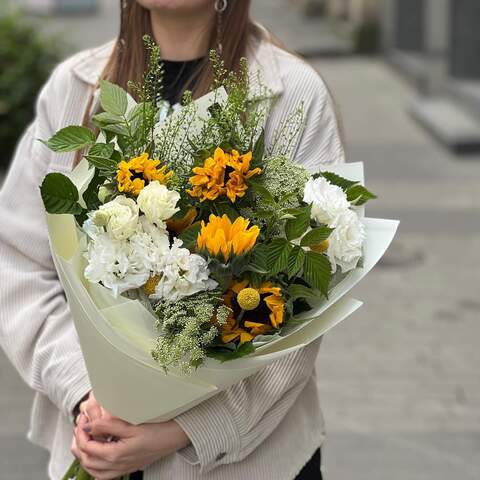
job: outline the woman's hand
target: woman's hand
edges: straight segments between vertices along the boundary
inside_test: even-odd
[[[72,452],[80,461],[84,469],[98,480],[109,480],[144,469],[156,461],[189,445],[189,439],[175,421],[135,426],[112,416],[98,418],[92,421],[88,421],[86,415],[82,413],[78,421],[72,446]],[[115,441],[107,442],[98,439],[113,437]]]
[[[97,401],[95,397],[93,392],[91,391],[87,399],[80,403],[79,409],[80,413],[85,415],[88,421],[92,421],[102,418],[110,419],[114,417],[108,413]],[[76,422],[78,423],[78,417]]]

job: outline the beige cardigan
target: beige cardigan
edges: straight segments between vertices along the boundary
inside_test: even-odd
[[[60,479],[72,459],[69,450],[72,434],[71,413],[75,405],[91,388],[78,340],[66,301],[53,264],[48,241],[43,208],[38,187],[47,171],[71,171],[74,154],[54,154],[36,139],[47,139],[60,127],[81,123],[87,100],[113,47],[111,43],[99,48],[79,53],[58,66],[39,95],[36,117],[21,139],[9,173],[0,194],[0,344],[25,381],[36,392],[31,419],[29,439],[50,451],[49,476],[55,480]],[[270,366],[176,418],[191,440],[191,446],[152,465],[145,472],[144,479],[215,480],[271,479],[292,480],[323,441],[324,427],[318,400],[314,364],[320,342],[315,342],[306,348]],[[265,82],[279,99],[266,127],[267,145],[282,120],[296,109],[301,101],[305,103],[306,123],[295,151],[297,161],[311,170],[317,170],[321,164],[345,161],[331,99],[323,82],[313,69],[302,61],[263,40],[250,57],[251,69],[261,69]]]

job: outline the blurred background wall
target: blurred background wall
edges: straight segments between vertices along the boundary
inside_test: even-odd
[[[344,128],[348,161],[364,161],[369,188],[380,196],[367,207],[369,216],[401,219],[399,235],[381,263],[353,293],[366,303],[363,309],[325,336],[317,363],[319,384],[328,433],[323,455],[326,480],[478,480],[480,476],[480,348],[480,206],[479,195],[480,165],[479,140],[480,0],[252,0],[253,15],[318,70],[333,92]],[[9,150],[33,115],[33,101],[53,64],[70,53],[100,44],[114,37],[118,27],[118,4],[117,0],[19,0],[6,6],[5,0],[0,0],[0,162],[5,167],[10,158]],[[8,480],[45,479],[46,455],[25,440],[32,395],[5,357],[0,353],[0,478]],[[25,8],[19,15],[9,16],[19,5]]]

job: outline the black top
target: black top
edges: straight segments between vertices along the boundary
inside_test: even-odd
[[[195,60],[183,61],[161,60],[164,66],[163,93],[162,97],[172,105],[173,105],[181,101],[183,90],[186,84],[191,77],[195,70],[202,62],[204,58],[193,59]],[[191,89],[193,85],[189,85],[188,88]]]

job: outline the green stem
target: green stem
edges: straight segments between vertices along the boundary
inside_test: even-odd
[[[77,458],[71,465],[62,480],[96,480],[91,475],[82,468],[80,463]],[[130,480],[130,474],[121,477],[117,480]]]

